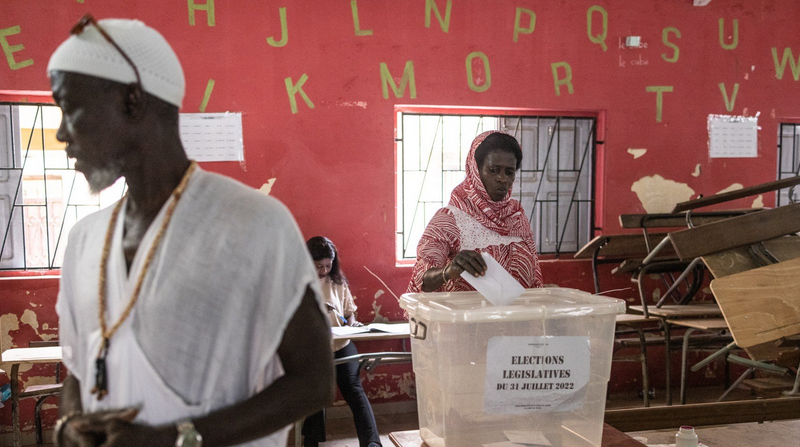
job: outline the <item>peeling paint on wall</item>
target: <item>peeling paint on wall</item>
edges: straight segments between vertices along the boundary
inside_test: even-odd
[[[30,309],[26,309],[23,313],[22,317],[20,319],[21,322],[27,324],[33,328],[38,334],[38,330],[39,326],[36,314]]]
[[[381,289],[379,289],[374,295],[375,300],[385,293],[385,291]]]
[[[635,192],[645,211],[649,213],[669,213],[677,203],[690,200],[695,193],[687,184],[665,179],[661,176],[657,174],[653,176],[646,176],[641,178],[632,184],[631,191]]]
[[[696,164],[694,172],[691,175],[694,177],[699,177],[699,176],[701,172],[701,166],[700,164]]]
[[[39,325],[37,315],[31,309],[26,309],[21,317],[19,322],[27,324],[32,327],[38,336],[43,340],[48,341],[57,338],[57,334],[51,334],[41,333],[39,330]],[[45,330],[48,329],[43,325],[42,329]]]
[[[401,376],[384,374],[374,375],[368,374],[367,378],[370,383],[372,390],[369,395],[370,399],[378,398],[383,399],[389,399],[403,395],[410,397],[414,397],[416,393],[415,388],[415,383],[411,372],[401,374]],[[383,382],[379,385],[375,382]]]
[[[736,183],[732,184],[728,187],[724,189],[717,192],[717,194],[721,194],[724,193],[738,190],[743,189],[743,185],[739,183]]]
[[[4,351],[13,347],[13,339],[9,332],[19,330],[19,320],[15,314],[6,314],[1,316],[0,317],[0,329],[2,332],[0,335],[2,337],[0,340],[0,350]]]
[[[342,102],[339,102],[335,104],[339,106],[350,107],[359,107],[365,109],[367,108],[368,103],[365,101],[346,101]]]
[[[759,195],[754,200],[751,206],[751,208],[764,208],[763,195]]]
[[[397,384],[400,392],[412,397],[416,395],[415,382],[411,372],[403,374]]]
[[[274,184],[276,180],[276,178],[271,178],[259,188],[259,191],[266,195],[269,195]]]
[[[386,317],[380,314],[380,313],[382,306],[377,304],[377,300],[375,300],[371,303],[374,313],[374,317],[372,321],[374,323],[388,323],[389,319]],[[377,294],[376,297],[377,299]]]
[[[639,158],[644,155],[647,151],[647,149],[643,148],[637,148],[639,149],[634,148],[630,148],[626,150],[629,154],[633,155],[634,160],[635,159]]]

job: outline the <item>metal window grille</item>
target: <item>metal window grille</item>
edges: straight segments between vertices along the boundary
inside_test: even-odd
[[[396,137],[398,158],[397,199],[397,251],[399,260],[415,258],[417,244],[427,224],[437,210],[448,203],[452,189],[465,178],[464,168],[470,144],[476,135],[487,130],[502,130],[514,135],[521,144],[523,155],[521,168],[515,180],[513,197],[520,201],[530,220],[539,253],[556,254],[575,252],[589,240],[593,224],[593,183],[596,119],[591,117],[527,116],[497,115],[456,115],[400,112]]]
[[[800,175],[800,124],[786,123],[781,123],[779,127],[778,144],[778,180],[795,176]],[[781,190],[776,195],[776,206],[782,206],[800,200],[800,190],[796,189],[786,188]],[[792,198],[788,197],[792,189]]]
[[[124,181],[98,195],[91,195],[83,176],[76,173],[72,163],[66,156],[63,143],[56,141],[55,134],[61,119],[61,112],[59,108],[49,104],[0,104],[0,270],[43,269],[60,268],[69,231],[79,219],[119,199],[124,188]]]

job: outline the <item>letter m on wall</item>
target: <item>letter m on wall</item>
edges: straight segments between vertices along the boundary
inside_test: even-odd
[[[383,98],[388,100],[389,96],[388,90],[390,85],[396,98],[402,98],[407,85],[410,91],[410,98],[417,98],[414,70],[413,61],[407,61],[404,68],[399,87],[398,87],[389,71],[387,64],[382,62],[380,65],[380,70],[382,85]]]

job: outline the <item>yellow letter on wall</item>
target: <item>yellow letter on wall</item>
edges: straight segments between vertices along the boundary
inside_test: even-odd
[[[470,89],[476,92],[486,92],[491,86],[491,73],[488,59],[484,53],[480,52],[471,52],[466,59],[466,65],[468,85]],[[481,58],[485,73],[485,81],[481,86],[477,86],[474,81],[473,75],[472,62],[475,57]]]
[[[441,29],[446,33],[448,33],[451,14],[452,0],[447,0],[446,7],[445,17],[443,20],[435,1],[436,0],[426,0],[425,11],[425,27],[430,29],[431,21],[431,11],[434,12],[440,24]]]
[[[568,89],[568,94],[574,94],[573,86],[571,82],[572,77],[571,66],[566,62],[557,62],[551,64],[551,68],[554,81],[555,91],[557,96],[560,96],[560,88],[562,85],[566,85]],[[565,73],[565,77],[563,79],[559,79],[558,74],[558,68],[564,68]]]
[[[657,92],[656,105],[656,122],[662,122],[663,100],[663,92],[673,92],[673,86],[647,86],[646,89],[647,92]]]
[[[8,28],[0,29],[0,46],[5,54],[9,67],[13,70],[17,70],[34,64],[33,59],[27,59],[20,62],[15,61],[13,53],[23,50],[24,48],[23,44],[14,45],[10,45],[7,40],[7,36],[15,35],[21,33],[21,28],[19,25]]]
[[[740,83],[735,83],[732,95],[730,99],[728,97],[725,85],[724,83],[719,83],[718,86],[722,93],[724,101],[725,101],[726,109],[729,112],[733,111],[735,105],[735,101],[737,96]]]
[[[388,99],[388,88],[390,84],[396,98],[401,98],[406,87],[408,84],[410,91],[410,98],[417,98],[413,61],[407,61],[405,65],[399,88],[395,83],[390,72],[389,72],[387,64],[382,62],[380,65],[380,70],[382,85],[382,90],[384,99]]]
[[[666,53],[662,53],[661,56],[665,61],[672,63],[677,63],[679,56],[679,47],[676,45],[668,41],[669,33],[674,33],[679,40],[682,37],[680,32],[677,28],[671,27],[665,27],[662,31],[662,41],[664,45],[673,49],[674,51],[672,57],[667,57]]]
[[[724,22],[724,18],[719,18],[719,39],[721,47],[726,50],[731,50],[735,49],[738,45],[738,20],[734,19],[733,22],[733,35],[731,44],[725,44],[724,40],[724,28],[725,30]]]
[[[373,34],[372,30],[361,30],[360,27],[358,10],[357,5],[357,0],[351,0],[351,9],[352,13],[355,32],[355,36],[368,36]]]
[[[289,97],[292,114],[298,113],[297,103],[295,95],[299,92],[306,105],[311,109],[315,107],[302,88],[303,84],[308,80],[308,76],[304,73],[300,78],[296,85],[292,85],[291,77],[285,78],[285,85]]]
[[[587,11],[587,34],[590,41],[600,45],[604,52],[608,50],[605,41],[608,31],[608,15],[605,9],[600,6],[596,5],[591,7]],[[592,18],[594,12],[600,12],[602,19],[602,32],[597,35],[592,35]]]
[[[272,37],[268,37],[267,40],[268,44],[274,47],[281,47],[285,46],[288,42],[288,29],[286,21],[286,8],[282,6],[279,10],[279,16],[281,28],[281,40],[277,41]]]
[[[516,12],[513,36],[513,41],[517,43],[519,34],[530,34],[535,30],[536,16],[532,10],[520,7],[516,7]],[[521,18],[523,14],[527,14],[529,17],[529,25],[525,28],[521,28]]]
[[[215,17],[214,0],[206,0],[206,4],[195,4],[193,0],[187,0],[188,4],[189,14],[189,23],[191,26],[195,26],[195,11],[200,10],[205,11],[207,15],[207,22],[208,26],[215,26]]]
[[[780,80],[783,76],[787,60],[789,61],[794,79],[796,81],[800,80],[800,56],[799,54],[797,62],[792,56],[792,51],[790,47],[785,48],[783,58],[779,63],[778,59],[777,48],[772,46],[772,52],[776,74],[776,78]]]

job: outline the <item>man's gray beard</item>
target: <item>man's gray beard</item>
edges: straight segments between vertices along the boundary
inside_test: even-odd
[[[83,173],[89,186],[91,193],[96,195],[114,184],[121,176],[117,168],[108,168],[104,169],[93,169],[90,174]]]

